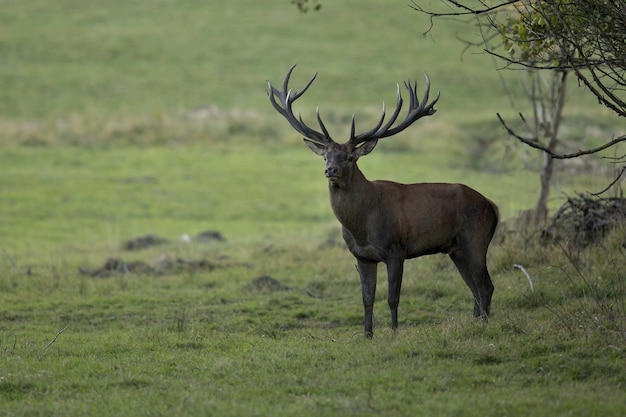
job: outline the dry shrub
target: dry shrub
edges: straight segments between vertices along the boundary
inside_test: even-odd
[[[554,215],[542,233],[542,238],[549,241],[566,242],[570,245],[584,247],[598,242],[613,230],[626,227],[626,198],[603,198],[583,195],[581,194],[574,198],[568,198],[566,202]]]

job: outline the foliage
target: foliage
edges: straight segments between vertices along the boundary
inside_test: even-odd
[[[552,68],[556,66],[561,68],[582,67],[588,65],[595,67],[601,65],[609,67],[616,65],[615,70],[625,67],[623,34],[626,30],[624,19],[624,3],[620,1],[594,0],[588,1],[569,0],[565,1],[525,1],[514,3],[511,7],[515,12],[508,15],[499,27],[505,43],[512,53],[515,46],[520,49],[521,59],[533,65]]]
[[[559,66],[563,63],[564,57],[557,45],[557,40],[552,37],[548,31],[548,27],[553,27],[560,22],[559,14],[553,14],[546,16],[535,8],[530,8],[528,4],[524,4],[524,8],[515,8],[513,13],[504,18],[505,22],[498,25],[505,49],[514,60],[518,54],[520,60],[531,65],[543,64]],[[558,8],[567,6],[562,5]]]
[[[625,4],[620,0],[557,0],[537,1],[533,0],[482,2],[476,3],[451,0],[444,0],[454,11],[442,12],[428,11],[414,2],[414,8],[433,17],[467,15],[478,16],[482,30],[492,29],[502,38],[508,57],[490,51],[511,63],[538,68],[564,70],[573,70],[584,85],[588,87],[600,102],[620,116],[626,116],[626,103],[623,98],[626,91],[626,81],[624,77],[626,66],[626,53],[622,35],[626,33]]]

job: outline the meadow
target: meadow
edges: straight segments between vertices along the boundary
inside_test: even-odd
[[[508,138],[495,117],[497,111],[512,120],[525,106],[503,92],[501,81],[507,80],[513,98],[522,96],[519,71],[497,70],[492,59],[475,48],[464,52],[460,39],[476,39],[473,26],[461,21],[441,21],[425,36],[430,23],[401,1],[325,1],[320,12],[301,14],[289,1],[161,0],[146,1],[0,0],[0,412],[7,416],[215,415],[220,416],[315,415],[622,416],[626,411],[625,229],[615,231],[593,246],[579,247],[574,242],[540,243],[536,231],[515,219],[536,202],[541,156]],[[267,101],[266,79],[277,85],[294,62],[293,88],[298,89],[317,71],[320,75],[296,108],[311,122],[317,105],[337,141],[347,134],[351,115],[356,112],[358,130],[370,128],[380,115],[382,101],[394,104],[396,83],[415,78],[421,91],[425,71],[441,95],[436,114],[394,138],[382,140],[375,151],[358,163],[370,180],[465,182],[499,204],[503,224],[490,250],[489,265],[496,289],[489,324],[473,320],[471,295],[449,259],[442,254],[406,262],[397,332],[390,331],[384,269],[380,267],[373,340],[363,338],[360,283],[329,205],[322,160],[310,152]],[[586,145],[623,132],[624,127],[584,91],[571,84],[563,130],[569,141]],[[549,205],[553,211],[574,193],[600,190],[611,180],[612,167],[599,158],[590,158],[577,165],[561,163]],[[149,236],[159,243],[139,249],[128,245]],[[512,265],[523,265],[534,281],[532,291],[526,276]]]

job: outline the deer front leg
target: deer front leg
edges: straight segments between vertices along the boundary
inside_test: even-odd
[[[364,310],[364,334],[367,338],[371,338],[373,335],[373,310],[377,280],[377,264],[370,262],[364,262],[360,260],[357,260],[357,269],[359,273],[362,290],[362,295]]]
[[[398,326],[398,309],[403,273],[403,259],[394,259],[387,262],[388,284],[388,302],[391,314],[391,327],[395,330]]]

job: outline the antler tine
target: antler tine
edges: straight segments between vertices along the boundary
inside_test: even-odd
[[[427,102],[429,97],[430,85],[430,79],[427,73],[424,73],[426,81],[426,86],[424,94],[422,100],[422,106],[425,110],[429,112],[428,116],[433,114],[437,111],[434,108],[434,106],[440,97],[440,92],[438,92],[437,96],[434,101],[426,107],[425,106]],[[417,80],[414,87],[414,93],[415,99],[417,94]]]
[[[319,114],[319,108],[316,112],[317,120],[322,132],[319,132],[311,128],[304,123],[300,114],[296,117],[293,112],[292,106],[293,102],[303,95],[311,85],[316,78],[317,72],[314,75],[308,82],[301,91],[294,91],[288,88],[290,77],[296,65],[295,63],[289,69],[283,81],[282,87],[282,91],[273,86],[269,80],[267,81],[268,87],[268,94],[270,102],[273,106],[290,124],[295,130],[307,138],[316,142],[324,144],[333,142]]]
[[[382,125],[385,118],[386,112],[386,106],[383,100],[382,114],[377,124],[374,128],[367,132],[365,132],[355,137],[355,114],[352,115],[351,128],[350,137],[349,141],[356,145],[357,144],[361,143],[360,138],[363,137],[367,137],[373,134],[378,131],[378,130]]]
[[[424,95],[421,101],[417,98],[417,81],[412,85],[410,81],[404,82],[405,87],[408,91],[410,96],[408,112],[404,120],[392,128],[401,110],[403,103],[399,85],[397,87],[397,103],[394,112],[388,122],[381,126],[385,115],[383,110],[383,116],[375,128],[371,130],[355,136],[354,133],[354,121],[353,123],[350,141],[354,146],[364,142],[376,140],[394,135],[402,131],[422,117],[433,115],[436,111],[434,107],[440,97],[439,92],[435,99],[430,103],[428,103],[430,87],[430,80],[427,74],[425,74],[426,82]]]
[[[323,132],[325,137],[329,139],[330,139],[330,135],[325,126],[320,116],[319,111],[319,107],[317,107],[316,110],[316,115],[318,123]]]
[[[395,110],[388,122],[382,128],[380,131],[383,132],[387,131],[392,125],[396,120],[399,115],[400,112],[403,105],[403,98],[402,98],[399,84],[397,84],[397,101]],[[411,103],[411,107],[412,107],[414,103],[412,100]]]

